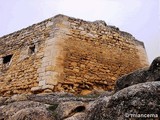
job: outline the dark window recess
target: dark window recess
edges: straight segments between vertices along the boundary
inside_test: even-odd
[[[4,56],[3,59],[3,64],[6,64],[10,62],[13,55],[6,55],[8,56]]]
[[[30,45],[28,53],[31,55],[31,54],[35,53],[35,45],[31,46]]]

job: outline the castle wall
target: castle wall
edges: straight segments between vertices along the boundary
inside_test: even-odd
[[[131,35],[127,33],[118,30],[118,28],[106,25],[103,21],[88,22],[78,19],[68,17],[66,16],[60,15],[53,18],[48,19],[40,23],[34,25],[11,34],[0,38],[0,85],[0,94],[5,96],[8,95],[25,93],[29,94],[33,92],[34,93],[48,92],[57,91],[62,91],[71,92],[77,94],[82,94],[87,91],[92,91],[93,89],[104,90],[112,90],[116,79],[121,76],[125,74],[148,65],[147,57],[144,46],[142,42],[138,41]],[[7,60],[8,55],[13,55],[8,63]]]
[[[46,40],[49,36],[50,35],[51,27],[50,23],[51,19],[42,22],[16,32],[2,37],[0,39],[0,56],[1,60],[0,65],[0,95],[8,95],[24,93],[31,93],[31,88],[35,86],[38,86],[39,83],[38,78],[39,77],[38,70],[39,68],[42,64],[42,60],[44,56],[44,50],[45,46],[44,45]],[[2,63],[4,62],[4,58],[9,55],[13,55],[12,56],[11,60],[7,63]]]
[[[64,60],[64,67],[63,78],[56,87],[57,91],[64,91],[76,93],[80,94],[94,90],[113,90],[116,79],[121,76],[125,74],[133,71],[140,68],[147,67],[148,63],[147,57],[144,46],[142,42],[136,40],[133,36],[128,33],[123,32],[116,28],[111,26],[107,26],[103,21],[88,22],[80,20],[77,20],[73,18],[68,19],[69,28],[70,32],[65,35],[68,37],[65,37],[64,46],[65,55]]]

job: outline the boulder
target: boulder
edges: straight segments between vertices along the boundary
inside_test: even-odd
[[[67,93],[51,93],[49,94],[42,94],[22,95],[15,95],[11,97],[0,97],[0,120],[82,120],[84,119],[86,115],[86,111],[87,105],[88,103],[95,100],[96,99],[95,96],[75,96],[71,94]]]
[[[117,80],[115,86],[115,90],[114,88],[115,92],[116,92],[122,89],[135,84],[147,82],[156,81],[160,81],[160,57],[158,57],[154,59],[149,68],[146,68],[140,69],[129,74],[125,75],[121,77]]]
[[[55,120],[55,118],[53,117],[51,112],[50,112],[46,109],[42,107],[38,107],[34,108],[30,107],[32,108],[28,108],[22,109],[17,112],[10,118],[7,120]]]
[[[8,103],[8,105],[4,105],[0,107],[0,116],[1,114],[0,120],[26,120],[30,119],[35,120],[39,120],[36,118],[46,118],[46,120],[49,120],[51,116],[51,112],[47,110],[47,108],[48,106],[42,103],[30,101],[17,101],[19,102]]]
[[[86,113],[85,115],[86,109],[86,103],[79,101],[74,102],[76,101],[69,101],[71,102],[66,102],[59,104],[59,105],[56,110],[56,120],[64,120],[62,119],[69,120],[84,120]]]
[[[123,120],[128,119],[132,117],[132,119],[152,119],[150,118],[158,119],[158,116],[160,116],[160,82],[158,81],[156,82],[152,82],[140,83],[123,89],[119,91],[111,96],[107,97],[99,98],[98,102],[91,107],[91,108],[88,112],[87,117],[84,119],[87,120]]]

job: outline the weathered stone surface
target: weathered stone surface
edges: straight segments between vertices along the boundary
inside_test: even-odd
[[[160,116],[160,108],[159,104],[160,98],[160,91],[159,86],[160,88],[160,82],[158,81],[156,82],[149,82],[137,84],[123,89],[117,92],[113,95],[109,97],[104,97],[99,99],[95,106],[91,108],[85,120],[123,120],[127,119],[128,120],[132,113],[133,114],[145,114],[143,115],[150,114],[154,114],[154,119],[158,119],[158,116]],[[145,119],[150,119],[152,118],[146,117],[141,117],[140,120]],[[131,118],[134,119],[139,119],[137,118]]]
[[[159,103],[160,99],[160,81],[155,81],[153,82],[148,82],[136,84],[123,89],[115,93],[108,92],[104,93],[98,97],[90,96],[75,96],[71,94],[65,93],[57,93],[51,94],[35,95],[19,96],[0,98],[0,120],[26,120],[30,119],[37,120],[41,119],[50,120],[129,120],[131,119],[136,120],[151,119],[158,120],[158,116],[160,116],[160,107]],[[143,114],[143,116],[137,118],[134,116]],[[152,118],[148,117],[148,114],[150,114]]]
[[[39,108],[40,110],[42,106],[42,108],[47,108],[47,106],[41,103],[29,101],[17,101],[19,102],[14,102],[7,105],[5,105],[1,107],[0,108],[0,114],[2,115],[0,119],[9,120],[13,119],[15,120],[19,119],[21,120],[22,118],[26,119],[32,118],[36,120],[36,118],[35,114],[37,114],[37,116],[37,117],[41,117],[42,116],[41,115],[43,116],[42,114],[39,114],[38,113],[38,112],[41,113],[45,112],[49,114],[50,113],[46,110],[47,111],[41,110],[38,111]],[[27,115],[31,115],[29,116]],[[28,116],[28,118],[26,117]],[[38,116],[39,115],[40,115],[40,116]]]
[[[52,94],[34,95],[29,95],[23,96],[25,95],[19,95],[17,96],[0,98],[0,120],[42,120],[63,120],[61,119],[70,120],[83,120],[85,117],[86,113],[86,105],[91,101],[95,100],[95,98],[89,97],[78,97],[77,95],[77,97],[71,94],[65,93],[56,93]]]
[[[84,102],[78,101],[72,101],[68,102],[64,102],[60,104],[59,105],[56,110],[56,119],[59,120],[65,119],[66,120],[70,120],[75,119],[73,120],[78,119],[76,120],[80,119],[80,120],[84,119],[84,117],[86,109],[86,104]],[[82,118],[79,117],[81,116]]]
[[[156,57],[158,58],[155,58],[149,68],[146,68],[138,70],[126,75],[121,77],[121,78],[116,81],[115,87],[115,91],[118,91],[126,87],[136,84],[145,82],[156,81],[160,81],[160,57]]]
[[[51,115],[53,114],[42,107],[37,107],[35,108],[28,108],[22,109],[17,112],[11,117],[7,120],[57,120]]]
[[[79,112],[70,117],[63,120],[84,120],[86,116],[86,114],[82,112]]]

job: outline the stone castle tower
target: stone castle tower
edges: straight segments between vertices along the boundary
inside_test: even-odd
[[[0,38],[0,95],[5,96],[15,94],[27,93],[25,94],[36,93],[58,91],[62,91],[69,92],[77,94],[81,94],[85,91],[92,91],[93,89],[104,90],[112,90],[116,79],[121,76],[142,67],[148,66],[148,62],[147,57],[143,43],[137,40],[131,35],[128,33],[121,31],[117,28],[113,26],[108,26],[104,21],[100,21],[90,22],[61,15],[58,15],[54,17],[16,32],[7,35]]]

